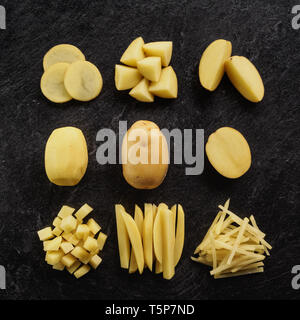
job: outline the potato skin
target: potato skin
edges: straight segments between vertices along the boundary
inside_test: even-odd
[[[127,132],[123,140],[122,147],[122,161],[123,175],[128,184],[137,189],[153,189],[158,187],[163,181],[168,171],[169,153],[167,143],[165,137],[161,132],[156,124],[150,121],[145,120],[141,120],[134,123],[130,129]],[[133,163],[133,157],[129,151],[134,145],[138,145],[142,149],[146,150],[148,147],[148,163]],[[142,129],[146,137],[147,135],[148,142],[139,140],[140,141],[129,141],[128,137],[133,134],[135,129]],[[158,159],[157,163],[151,163],[151,145],[155,143],[155,150],[159,151]],[[155,133],[151,132],[152,129],[156,129]],[[159,145],[156,140],[161,141]],[[163,160],[167,158],[167,162]]]

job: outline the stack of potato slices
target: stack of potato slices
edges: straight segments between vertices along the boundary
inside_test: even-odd
[[[101,257],[98,254],[103,248],[107,238],[106,234],[99,232],[101,228],[97,222],[92,218],[88,220],[86,224],[82,221],[93,209],[88,204],[84,204],[73,216],[74,208],[64,205],[53,222],[54,229],[47,227],[37,232],[40,240],[43,241],[44,251],[46,251],[46,255],[45,260],[53,269],[62,271],[66,268],[69,273],[74,275],[78,279],[89,272],[91,268],[96,269],[102,261]],[[95,237],[99,231],[98,238]]]
[[[129,273],[133,273],[138,270],[141,275],[146,266],[151,272],[155,264],[155,274],[163,273],[163,278],[169,280],[175,275],[175,268],[181,258],[184,242],[185,222],[183,209],[181,205],[174,205],[170,210],[166,204],[162,203],[157,206],[148,203],[144,205],[144,215],[140,208],[136,205],[134,218],[126,212],[123,206],[119,204],[115,205],[119,251],[121,268],[129,269]]]
[[[263,272],[265,254],[269,255],[268,249],[272,249],[271,245],[264,240],[265,234],[259,229],[253,216],[250,216],[250,222],[248,218],[242,219],[232,212],[228,210],[230,201],[228,199],[224,206],[221,205],[217,206],[221,209],[214,220],[203,240],[196,249],[194,253],[198,257],[191,257],[192,260],[212,267],[210,274],[216,279],[225,278]]]

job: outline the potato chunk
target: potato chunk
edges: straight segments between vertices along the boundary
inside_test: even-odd
[[[55,236],[60,236],[62,234],[63,230],[59,227],[55,227],[52,232]]]
[[[64,218],[61,223],[60,228],[66,232],[69,233],[76,229],[77,225],[77,220],[71,215]]]
[[[58,237],[57,237],[51,240],[45,241],[43,242],[44,250],[45,251],[57,251],[59,250],[62,239],[62,237],[60,236]]]
[[[98,233],[98,231],[102,230],[101,229],[100,225],[93,219],[92,218],[88,220],[87,225],[89,229],[94,235]]]
[[[153,94],[149,92],[149,81],[145,78],[143,78],[129,93],[130,96],[141,102],[153,102],[154,100],[154,96]]]
[[[72,264],[71,267],[67,267],[67,271],[71,274],[72,274],[80,267],[81,263],[78,259],[77,261]]]
[[[91,258],[90,257],[89,252],[88,252],[82,248],[78,246],[76,246],[71,252],[72,255],[77,258],[83,263],[85,263],[87,259]]]
[[[63,241],[60,246],[61,248],[65,255],[66,254],[67,254],[73,250],[74,248],[73,244],[67,241]]]
[[[95,269],[99,266],[102,261],[101,257],[96,254],[97,255],[95,255],[90,259],[89,264],[93,267],[91,268]]]
[[[39,237],[40,241],[44,241],[52,239],[54,237],[54,233],[53,235],[51,227],[47,227],[43,229],[42,229],[37,232]]]
[[[150,84],[149,91],[153,94],[159,97],[164,98],[177,98],[178,90],[178,86],[176,73],[175,72],[171,66],[162,69],[161,76],[158,82],[153,82]]]
[[[143,49],[147,56],[154,56],[161,57],[161,61],[162,65],[163,66],[167,67],[169,64],[171,60],[172,54],[173,45],[172,41],[161,41],[159,42],[155,42],[147,43],[143,45]]]
[[[90,230],[88,226],[89,225],[83,224],[79,224],[81,225],[78,225],[75,235],[77,238],[81,240],[82,239],[86,239],[88,237]]]
[[[62,219],[70,215],[72,215],[75,210],[75,209],[66,205],[64,205],[60,210],[57,217],[55,219],[53,223],[54,227],[55,226],[60,226],[61,222]],[[54,223],[56,220],[56,225]]]
[[[99,250],[103,250],[103,248],[107,239],[107,235],[101,232],[100,231],[98,238],[97,237],[98,246]]]
[[[69,254],[63,256],[61,259],[61,263],[65,265],[68,269],[69,268],[78,260],[70,253],[67,253]]]
[[[91,267],[87,265],[85,265],[81,266],[76,272],[75,270],[74,276],[78,279],[85,275],[86,274],[91,270]]]
[[[78,220],[78,221],[82,221],[89,213],[93,211],[93,208],[88,205],[89,204],[84,204],[75,214],[75,215]]]
[[[115,85],[118,91],[119,90],[125,90],[130,89],[134,87],[139,83],[142,78],[142,76],[136,68],[129,67],[117,64],[115,67]]]
[[[159,81],[161,73],[161,58],[159,57],[147,57],[143,59],[139,61],[138,60],[137,66],[138,70],[144,77],[150,81],[154,81],[155,82]]]
[[[83,248],[89,251],[89,252],[93,252],[98,249],[98,244],[97,240],[89,236],[85,241],[83,245]]]
[[[120,62],[124,63],[124,64],[129,66],[136,67],[137,66],[137,62],[145,57],[143,49],[144,41],[142,37],[139,37],[134,40],[131,43],[123,54],[120,60]]]
[[[64,255],[63,251],[62,250],[59,250],[55,251],[47,251],[45,260],[46,260],[47,263],[53,266],[59,263]]]

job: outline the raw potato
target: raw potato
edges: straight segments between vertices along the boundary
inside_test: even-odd
[[[123,54],[120,60],[120,62],[124,63],[124,64],[129,66],[136,67],[137,66],[137,62],[145,57],[143,50],[144,41],[142,37],[139,37],[134,40],[131,43]]]
[[[199,78],[202,86],[206,89],[210,91],[214,91],[218,86],[224,74],[225,69],[224,65],[226,60],[231,56],[232,49],[232,45],[230,41],[222,40],[224,39],[218,39],[211,43],[204,51],[200,61],[199,68]]]
[[[145,263],[148,267],[150,271],[152,271],[153,257],[153,216],[152,205],[150,204],[145,204],[145,211],[144,209],[145,214],[143,228],[143,243],[144,251]]]
[[[64,205],[60,210],[57,217],[55,218],[58,219],[60,218],[60,221],[58,220],[55,221],[60,224],[55,225],[53,221],[53,225],[56,226],[60,226],[61,224],[62,219],[63,219],[68,216],[71,215],[72,215],[75,210],[74,208]]]
[[[226,60],[225,67],[226,73],[232,83],[239,92],[247,99],[252,102],[259,102],[263,99],[264,95],[264,87],[263,82],[259,73],[255,66],[252,63],[252,62],[245,57],[239,56],[233,56]]]
[[[41,79],[40,86],[42,92],[47,99],[55,103],[64,103],[72,100],[72,97],[65,88],[64,81],[66,73],[70,65],[67,63],[58,63],[48,68],[44,73]]]
[[[52,232],[52,231],[51,227],[47,227],[43,229],[42,229],[37,232],[39,237],[40,241],[44,241],[52,239],[54,236]]]
[[[99,266],[102,261],[101,257],[96,254],[97,255],[95,255],[90,259],[89,264],[93,267],[91,268],[95,269]]]
[[[102,250],[104,246],[107,239],[107,235],[101,232],[100,231],[98,238],[97,237],[98,246],[99,250]]]
[[[76,218],[80,221],[82,221],[92,210],[93,212],[93,208],[88,205],[89,204],[84,204],[75,214]]]
[[[79,224],[75,233],[75,235],[78,239],[82,240],[80,239],[86,239],[88,237],[90,230],[88,226],[89,225],[84,224],[80,224],[80,226]]]
[[[65,88],[69,95],[75,99],[81,101],[88,101],[92,100],[98,96],[102,90],[103,82],[101,74],[97,67],[93,64],[87,61],[78,61],[71,64],[67,70],[65,74],[64,83]]]
[[[153,94],[149,92],[149,81],[145,78],[143,78],[129,93],[130,96],[141,102],[153,102],[154,100],[154,96]]]
[[[45,251],[57,251],[59,250],[62,239],[62,237],[61,236],[54,238],[55,239],[45,241],[43,242],[44,250]]]
[[[99,230],[100,232],[101,227],[99,225],[95,220],[91,218],[91,219],[88,220],[87,225],[88,226],[90,230],[94,235],[98,233]]]
[[[177,98],[178,92],[178,86],[177,77],[175,72],[171,66],[162,69],[161,76],[158,82],[152,82],[149,87],[149,91],[153,94],[159,97],[164,98]]]
[[[53,183],[60,186],[73,186],[79,183],[86,171],[88,160],[87,144],[84,135],[80,129],[73,127],[62,127],[64,128],[55,129],[51,134],[47,142],[45,150],[45,169],[49,180]]]
[[[70,64],[76,61],[81,60],[85,60],[85,57],[81,51],[76,47],[72,45],[68,44],[61,44],[55,46],[48,51],[44,57],[43,61],[43,65],[45,72],[51,66],[58,63],[66,63]]]
[[[74,272],[74,276],[78,279],[85,275],[86,274],[90,271],[91,267],[87,265],[84,265],[82,266],[77,270]]]
[[[162,233],[162,224],[161,220],[162,214],[162,210],[167,210],[168,208],[167,204],[162,203],[158,206],[157,213],[154,223],[153,230],[153,239],[154,251],[156,259],[161,265],[162,263],[163,242]]]
[[[154,42],[148,43],[143,45],[143,49],[147,56],[154,56],[161,57],[161,61],[162,65],[163,66],[167,67],[169,64],[171,60],[172,54],[173,45],[172,41],[161,41],[159,42]]]
[[[219,129],[211,135],[208,139],[206,146],[206,153],[209,160],[212,165],[219,173],[225,177],[233,179],[240,177],[247,172],[251,165],[251,154],[249,146],[246,140],[240,132],[232,128],[228,127],[224,127]]]
[[[184,211],[181,205],[179,203],[177,211],[177,225],[175,242],[174,261],[175,268],[178,263],[181,257],[183,249],[184,244],[185,230],[185,218]]]
[[[60,227],[61,229],[67,233],[69,233],[76,229],[77,225],[77,221],[71,214],[63,219],[62,220]]]
[[[144,77],[150,81],[154,81],[155,82],[159,81],[161,73],[161,58],[159,57],[147,57],[143,59],[139,61],[138,60],[137,66],[138,70]]]
[[[138,71],[136,68],[129,67],[117,64],[115,67],[115,85],[118,91],[119,90],[125,90],[130,89],[134,87],[141,81],[142,77],[142,76]]]
[[[142,120],[134,123],[130,129],[127,132],[123,140],[122,147],[122,161],[123,175],[126,181],[132,186],[137,189],[153,189],[158,187],[163,181],[168,171],[169,153],[167,143],[165,137],[162,133],[157,125],[150,121]]]

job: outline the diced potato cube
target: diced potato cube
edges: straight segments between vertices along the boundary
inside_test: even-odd
[[[60,262],[66,266],[67,267],[69,268],[78,260],[70,253],[66,255],[61,258]]]
[[[102,261],[101,257],[97,255],[95,255],[90,259],[89,264],[95,269],[96,269]]]
[[[53,231],[51,232],[56,236],[60,236],[63,231],[60,227],[55,227]]]
[[[73,233],[72,237],[71,237],[69,242],[70,242],[75,246],[79,243],[79,239],[77,239],[77,238]]]
[[[85,263],[87,259],[90,259],[90,255],[87,251],[80,247],[76,246],[71,252],[72,255],[77,258],[82,262]]]
[[[92,252],[98,249],[98,244],[97,240],[89,236],[84,243],[83,247],[90,252]]]
[[[77,261],[73,264],[72,265],[71,267],[67,267],[67,271],[71,274],[72,274],[78,269],[81,264],[79,260],[75,260]]]
[[[75,214],[76,218],[80,221],[82,221],[92,210],[93,212],[93,208],[88,205],[89,204],[84,204]]]
[[[40,241],[45,241],[53,238],[54,236],[52,232],[52,231],[51,227],[47,227],[43,229],[42,229],[37,232],[39,237]]]
[[[58,251],[62,240],[62,237],[57,237],[51,240],[45,241],[43,242],[44,250],[45,251]]]
[[[88,220],[87,225],[89,228],[89,229],[94,235],[98,233],[97,232],[101,230],[101,228],[99,224],[93,219],[92,218]]]
[[[78,279],[86,274],[90,271],[91,267],[88,265],[84,265],[78,269],[74,274],[74,276]]]
[[[54,227],[60,227],[60,226],[62,219],[58,217],[56,217],[53,221],[53,223],[52,223]]]
[[[63,236],[61,237],[65,239],[65,240],[70,242],[71,238],[72,240],[73,234],[71,233],[63,232],[61,236]]]
[[[77,224],[77,220],[71,215],[68,216],[64,218],[63,219],[61,223],[60,228],[64,230],[65,232],[69,233],[76,229]]]
[[[80,224],[80,226],[79,224],[75,233],[75,236],[79,239],[83,239],[88,237],[90,230],[87,224]]]
[[[56,263],[58,264],[53,265],[53,267],[52,268],[59,271],[63,271],[65,267],[65,265],[60,262]]]
[[[75,209],[65,205],[63,206],[62,207],[60,211],[59,210],[58,217],[60,217],[62,219],[66,218],[67,216],[72,215],[75,210]]]
[[[47,263],[51,265],[55,265],[60,262],[60,261],[64,254],[61,250],[57,250],[59,251],[47,251],[45,260],[46,260]]]
[[[64,253],[67,254],[73,250],[74,248],[74,246],[72,245],[73,244],[67,241],[63,241],[60,246]]]
[[[107,239],[107,235],[101,232],[100,231],[98,238],[97,237],[98,247],[101,251],[102,250],[104,246]]]

